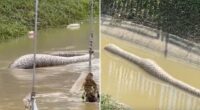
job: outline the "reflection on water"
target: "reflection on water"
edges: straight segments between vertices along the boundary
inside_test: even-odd
[[[134,68],[130,66],[128,67],[119,63],[122,61],[116,61],[113,60],[109,61],[109,72],[108,77],[112,78],[107,81],[107,87],[105,91],[114,95],[116,95],[117,99],[124,99],[123,97],[129,98],[132,97],[132,96],[126,96],[126,94],[133,94],[133,99],[131,100],[136,100],[141,97],[134,97],[134,95],[139,95],[143,95],[150,100],[154,99],[155,103],[158,105],[154,106],[150,106],[153,108],[158,108],[161,110],[166,110],[164,109],[171,110],[185,110],[183,109],[190,110],[197,110],[198,107],[200,107],[200,99],[193,96],[180,90],[175,87],[172,86],[153,78],[150,76],[144,74],[136,69],[132,69]],[[134,102],[132,107],[136,107],[138,106],[134,106]],[[144,104],[141,108],[146,106]],[[112,86],[110,89],[109,86]],[[114,93],[113,89],[114,90],[116,91]]]
[[[89,103],[83,103],[81,99],[81,94],[73,94],[69,92],[69,91],[73,84],[82,72],[88,72],[88,62],[84,62],[80,63],[63,66],[42,68],[37,69],[36,79],[36,84],[37,98],[38,108],[41,110],[98,110],[98,103],[87,104]],[[32,53],[32,41],[27,38],[22,38],[15,40],[0,44],[0,110],[24,110],[24,105],[22,100],[31,90],[32,70],[30,69],[23,70],[17,69],[8,69],[8,65],[13,61],[20,56],[28,53]],[[41,53],[63,50],[87,50],[88,48],[89,29],[89,25],[85,24],[81,24],[81,28],[79,30],[75,30],[71,31],[66,29],[51,29],[43,30],[39,32],[38,41],[38,51]],[[96,57],[93,61],[93,70],[95,74],[95,80],[98,81],[99,60]],[[95,44],[94,48],[98,50],[98,26],[96,23],[95,28],[95,33],[94,38]]]
[[[181,90],[177,88],[155,78],[147,73],[137,66],[123,59],[103,50],[103,47],[102,49],[102,53],[101,58],[103,59],[102,62],[102,89],[103,93],[109,94],[111,95],[119,101],[126,104],[130,105],[132,107],[137,110],[199,110],[200,108],[200,98],[196,97]],[[123,44],[123,42],[119,42],[115,39],[114,41],[113,38],[105,37],[107,35],[104,35],[102,42],[102,46],[104,46],[109,43],[113,43],[117,44],[123,48],[126,48],[128,42],[124,42],[127,44]],[[142,53],[140,52],[145,50],[138,50],[133,47],[133,48],[129,45],[128,50],[133,50],[135,55]],[[190,69],[194,69],[193,73],[191,73],[191,75],[199,73],[200,70],[191,67],[187,67]],[[184,69],[186,68],[181,68],[182,66],[180,65],[175,67],[177,67],[177,69]],[[148,54],[144,52],[144,56],[148,58]],[[200,84],[199,80],[195,80],[197,81],[194,83]],[[194,80],[190,77],[189,76],[187,80]],[[183,75],[178,77],[185,77],[183,71]],[[169,67],[166,71],[171,71]],[[176,73],[173,73],[173,76],[176,76]],[[166,69],[168,65],[164,65]],[[164,60],[160,59],[164,62],[166,61]],[[136,52],[139,51],[138,53]],[[197,84],[192,84],[195,85]]]

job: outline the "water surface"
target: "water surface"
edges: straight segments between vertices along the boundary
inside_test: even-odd
[[[162,54],[151,51],[134,44],[128,43],[130,42],[120,40],[105,34],[102,34],[101,39],[101,46],[102,80],[102,93],[110,95],[120,102],[124,103],[130,106],[136,110],[200,110],[200,99],[179,89],[168,84],[150,75],[136,65],[130,62],[108,52],[103,49],[107,44],[112,43],[118,46],[127,51],[144,58],[148,58],[154,60],[158,64],[165,70],[174,77],[187,83],[197,88],[200,88],[200,79],[199,81],[200,73],[200,69],[184,62],[180,62],[175,59],[167,58]]]
[[[52,67],[42,68],[37,69],[36,79],[36,84],[37,98],[38,108],[41,110],[98,110],[98,104],[96,103],[88,104],[90,103],[83,103],[81,99],[81,94],[73,94],[69,92],[70,89],[74,83],[81,73],[88,71],[88,62],[79,63],[65,66]],[[0,110],[23,110],[24,106],[22,100],[30,91],[31,89],[32,70],[30,69],[25,70],[11,69],[8,68],[8,65],[17,58],[25,54],[32,53],[33,48],[32,47],[32,41],[26,37],[24,37],[19,39],[10,41],[0,44],[0,105]],[[81,24],[81,28],[78,30],[68,30],[65,28],[55,28],[39,31],[38,35],[38,52],[42,53],[54,51],[71,50],[88,50],[89,28],[89,24]],[[99,71],[99,63],[98,56],[96,53],[96,57],[93,61],[93,71],[95,74],[95,80],[98,81],[99,74],[98,69]],[[95,24],[95,28],[94,45],[95,49],[98,50],[98,43],[99,39],[98,32],[98,24]]]

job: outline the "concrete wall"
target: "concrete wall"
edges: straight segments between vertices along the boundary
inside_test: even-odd
[[[167,57],[174,57],[178,59],[179,60],[188,62],[196,65],[200,65],[200,44],[195,43],[181,38],[178,36],[171,34],[166,33],[159,30],[148,27],[145,26],[132,23],[129,21],[125,21],[115,22],[111,17],[107,16],[102,16],[101,21],[101,32],[102,32],[120,39],[128,41],[150,49],[156,51],[160,52]]]

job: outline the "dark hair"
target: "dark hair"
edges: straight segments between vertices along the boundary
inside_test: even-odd
[[[90,72],[90,73],[87,74],[93,76],[93,75],[94,74]]]
[[[87,82],[87,80],[91,80],[93,76],[93,74],[92,73],[88,73],[88,74],[85,79]]]

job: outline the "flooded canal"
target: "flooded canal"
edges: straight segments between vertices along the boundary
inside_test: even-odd
[[[37,98],[38,108],[41,110],[98,110],[98,103],[90,103],[92,104],[82,102],[81,97],[82,93],[78,94],[73,94],[69,92],[73,84],[78,78],[80,74],[88,71],[88,62],[79,63],[62,66],[42,68],[37,69],[36,78],[36,84]],[[32,73],[31,69],[24,70],[10,69],[8,67],[10,63],[20,56],[25,54],[32,53],[33,48],[32,45],[32,40],[25,37],[15,40],[14,40],[0,44],[0,110],[24,110],[24,105],[22,101],[25,96],[31,91]],[[89,24],[81,24],[80,30],[67,30],[66,28],[52,29],[43,30],[39,32],[38,41],[38,52],[42,53],[54,51],[73,50],[88,50],[89,28]],[[99,81],[99,63],[98,52],[92,62],[94,75],[97,82]],[[98,24],[95,24],[94,46],[95,50],[98,50],[99,41],[98,30],[99,32]]]
[[[134,64],[115,55],[108,52],[103,49],[107,44],[112,43],[127,51],[144,58],[148,58],[153,60],[159,65],[166,71],[174,77],[191,85],[195,87],[200,89],[200,81],[199,79],[200,75],[200,71],[199,67],[195,67],[189,64],[183,63],[171,58],[165,58],[163,54],[158,53],[151,51],[147,49],[134,44],[128,43],[130,42],[120,40],[105,34],[101,34],[101,63],[102,71],[101,69],[102,74],[101,87],[102,93],[111,95],[113,97],[118,101],[125,104],[131,106],[135,110],[200,110],[200,98],[194,96],[181,90],[162,81],[150,75],[140,68]]]

